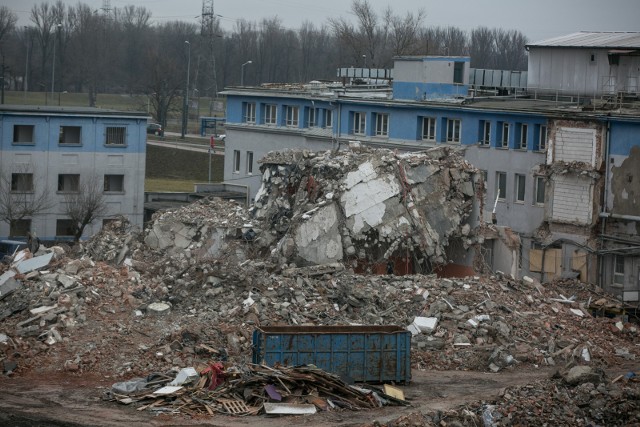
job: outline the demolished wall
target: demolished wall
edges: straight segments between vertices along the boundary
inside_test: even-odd
[[[446,249],[452,239],[463,239],[463,225],[468,224],[476,200],[474,182],[479,178],[478,171],[450,147],[440,147],[418,153],[398,154],[389,150],[366,149],[357,146],[345,151],[314,153],[306,151],[296,151],[271,153],[262,160],[263,180],[251,211],[255,220],[265,225],[265,244],[277,242],[274,254],[283,262],[303,266],[345,261],[350,266],[384,264],[399,257],[411,262],[417,271],[430,271],[434,265],[450,262]],[[464,228],[464,245],[474,243],[468,226]]]

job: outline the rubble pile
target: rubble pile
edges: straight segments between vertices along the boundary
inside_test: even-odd
[[[425,426],[460,425],[509,426],[551,425],[618,426],[637,425],[640,421],[640,383],[632,371],[622,378],[607,379],[602,371],[583,366],[575,366],[556,374],[553,378],[534,382],[526,385],[506,388],[497,400],[469,402],[462,407],[445,411],[434,411],[402,417],[388,423],[387,426]],[[405,424],[409,418],[412,424]]]
[[[451,257],[445,253],[451,239],[460,239],[466,248],[472,243],[471,228],[467,222],[473,210],[476,190],[474,184],[479,172],[465,161],[462,156],[449,147],[439,147],[418,153],[400,154],[387,150],[376,150],[356,147],[351,150],[319,153],[300,151],[270,153],[262,161],[263,181],[251,212],[257,221],[264,224],[259,244],[269,246],[279,258],[278,264],[294,264],[298,266],[343,262],[352,267],[361,266],[363,271],[373,272],[376,265],[398,258],[409,259],[418,271],[430,272],[433,265],[447,263]]]
[[[185,368],[176,374],[172,372],[165,374],[154,373],[144,378],[134,378],[125,382],[115,383],[106,395],[107,399],[125,404],[142,403],[137,409],[161,412],[211,415],[215,413],[231,415],[286,414],[305,414],[314,413],[318,410],[345,409],[355,410],[376,408],[386,405],[406,405],[406,402],[388,396],[381,390],[371,387],[365,388],[345,383],[340,377],[310,366],[276,368],[254,364],[226,366],[218,362],[208,366],[198,373],[194,368]]]

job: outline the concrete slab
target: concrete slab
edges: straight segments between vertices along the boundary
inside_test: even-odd
[[[17,271],[22,274],[39,269],[48,265],[54,256],[52,252],[45,255],[40,256],[25,260],[19,262],[16,266]]]

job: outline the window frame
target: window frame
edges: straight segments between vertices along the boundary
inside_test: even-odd
[[[235,174],[239,174],[240,172],[240,150],[234,150],[233,153],[233,173]]]
[[[299,106],[291,105],[285,105],[285,126],[288,127],[295,128],[299,127]]]
[[[75,174],[66,173],[62,174],[58,174],[58,180],[57,193],[67,193],[65,194],[80,193],[80,178],[81,178],[80,174]],[[70,189],[64,188],[69,184],[72,188]],[[66,180],[65,177],[70,177]],[[75,179],[72,177],[78,177]]]
[[[35,191],[34,184],[34,174],[27,172],[20,172],[16,173],[11,173],[11,187],[10,192],[15,194],[19,194],[32,193]],[[27,178],[29,179],[20,179],[21,178]]]
[[[461,143],[461,119],[457,119],[447,118],[446,125],[446,129],[445,142],[458,144]],[[454,135],[450,135],[451,132]]]
[[[361,111],[353,112],[353,135],[366,136],[366,113]]]
[[[495,186],[496,194],[498,201],[506,201],[507,179],[507,173],[500,171],[496,171],[496,181]],[[500,187],[504,187],[503,189]]]
[[[256,123],[256,103],[254,102],[246,102],[245,104],[243,120],[245,123],[254,124]]]
[[[624,256],[616,254],[614,254],[612,274],[612,283],[615,284],[624,286],[625,282],[625,263]],[[621,282],[617,281],[621,277]],[[619,267],[623,267],[622,268],[620,272]]]
[[[518,174],[516,173],[514,177],[514,202],[520,204],[524,204],[526,199],[526,175],[522,174]]]
[[[544,203],[546,187],[545,177],[540,175],[536,175],[534,179],[534,195],[533,204],[537,206],[544,206]],[[540,195],[540,189],[542,189],[542,193]],[[540,196],[542,196],[542,201],[540,201]]]
[[[537,151],[544,152],[547,150],[548,140],[548,126],[546,125],[539,125],[538,136],[538,142]]]
[[[252,175],[253,173],[253,151],[247,151],[246,154],[246,171],[247,175]]]
[[[479,128],[480,133],[479,144],[480,146],[489,147],[491,143],[491,121],[487,120],[481,120],[480,123],[480,130]]]
[[[23,237],[27,235],[27,232],[31,232],[32,222],[32,218],[20,218],[22,219],[14,220],[9,226],[9,232],[8,239]]]
[[[82,145],[82,127],[80,126],[60,125],[59,129],[59,133],[58,144],[62,146],[78,146]],[[78,135],[77,142],[65,142],[65,129],[78,129]]]
[[[430,117],[424,116],[422,118],[421,139],[424,141],[436,141],[437,135],[437,117]],[[425,133],[425,129],[428,131]],[[426,139],[425,137],[426,134]]]
[[[265,125],[272,126],[276,126],[278,118],[277,109],[278,109],[276,104],[264,104],[264,113],[263,117]]]
[[[31,124],[14,124],[13,127],[12,144],[17,145],[35,145],[35,125]],[[22,140],[23,132],[18,131],[21,129],[28,132],[30,139],[28,140]]]
[[[67,238],[74,237],[73,230],[73,223],[72,219],[68,218],[59,218],[57,219],[56,220],[56,235],[55,233],[56,238]],[[62,228],[60,224],[63,220],[64,221],[68,224],[65,228],[67,229],[68,234],[63,234],[59,232]]]
[[[509,148],[510,124],[507,122],[502,121],[500,127],[500,138],[498,142],[500,144],[497,148],[507,149]]]
[[[124,184],[125,176],[124,174],[104,174],[103,181],[103,192],[109,194],[120,194],[124,193],[126,188]],[[120,177],[120,183],[121,185],[119,190],[113,190],[109,188],[112,186],[107,184],[112,182],[111,177]]]
[[[327,128],[333,128],[333,110],[329,109],[326,109],[325,112],[325,122],[324,127]]]
[[[519,143],[518,148],[521,150],[527,150],[528,140],[528,124],[524,123],[520,123],[520,128]]]
[[[307,112],[307,127],[310,128],[314,128],[318,126],[318,109],[314,107],[307,107],[308,111]]]
[[[105,139],[104,145],[111,147],[127,147],[127,126],[121,125],[106,125],[105,128]],[[115,137],[123,142],[112,142],[112,138]]]
[[[375,113],[375,122],[376,126],[375,131],[375,136],[380,137],[389,137],[389,125],[390,117],[389,113]]]

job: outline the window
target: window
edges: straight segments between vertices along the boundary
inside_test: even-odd
[[[56,237],[74,237],[74,232],[73,221],[70,219],[58,219],[56,222]]]
[[[542,151],[542,152],[546,151],[547,145],[548,134],[548,130],[546,125],[537,125],[536,128],[537,137],[536,139],[537,145],[536,150],[538,151]]]
[[[528,125],[526,124],[520,124],[519,127],[520,134],[519,137],[519,143],[518,148],[522,150],[526,150],[527,149],[528,137]]]
[[[13,143],[23,144],[27,144],[34,143],[34,125],[14,125]]]
[[[613,283],[616,284],[624,285],[625,273],[625,266],[624,257],[620,255],[614,255],[614,266],[613,279]]]
[[[285,108],[286,122],[286,126],[289,127],[297,127],[299,122],[299,107],[295,106],[286,106]]]
[[[362,112],[354,112],[353,115],[353,134],[360,135],[365,135],[366,125],[366,113]]]
[[[506,122],[499,122],[500,137],[499,138],[499,147],[502,148],[508,148],[509,146],[509,124]]]
[[[58,174],[58,192],[79,192],[79,188],[80,174]]]
[[[519,174],[515,174],[515,202],[520,203],[524,203],[525,199],[525,195],[526,179],[525,175]]]
[[[328,128],[332,128],[333,126],[333,111],[329,109],[325,110],[325,127]]]
[[[104,192],[124,192],[124,175],[104,175]]]
[[[490,132],[491,126],[491,121],[482,120],[478,123],[480,123],[479,128],[479,144],[483,146],[489,146],[490,144],[491,130]]]
[[[496,192],[497,198],[501,200],[505,200],[506,196],[506,182],[507,176],[505,172],[496,172]]]
[[[233,173],[239,173],[240,171],[240,151],[238,150],[234,150],[233,155]]]
[[[106,127],[106,138],[105,145],[125,145],[126,141],[126,127]]]
[[[459,143],[460,141],[461,119],[447,119],[447,125],[446,142],[450,142]]]
[[[388,137],[389,123],[389,114],[383,113],[376,113],[375,118],[376,116],[376,129],[375,136],[381,136]]]
[[[436,141],[436,119],[432,117],[422,117],[422,140]]]
[[[545,201],[545,180],[543,176],[536,176],[535,179],[535,197],[534,204],[539,205],[543,205]]]
[[[77,145],[81,144],[81,126],[60,126],[59,140],[59,144]]]
[[[21,237],[26,236],[29,231],[30,233],[31,227],[31,219],[18,219],[20,220],[15,220],[11,222],[10,226],[9,237]]]
[[[318,123],[317,122],[317,109],[312,107],[308,108],[307,109],[307,127],[316,127]]]
[[[31,192],[34,190],[33,177],[33,173],[13,173],[11,177],[11,192]]]
[[[277,123],[277,106],[273,104],[265,104],[264,109],[264,123],[268,125],[276,125]]]
[[[256,104],[254,103],[245,103],[244,114],[243,121],[246,123],[255,123],[256,121]]]
[[[464,77],[464,67],[465,63],[463,62],[454,62],[454,66],[453,83],[456,84],[463,84],[464,82],[463,75]]]
[[[247,151],[246,164],[246,170],[249,175],[253,173],[253,152],[251,151]]]

